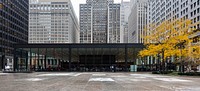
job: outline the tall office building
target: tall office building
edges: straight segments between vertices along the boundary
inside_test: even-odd
[[[5,65],[9,65],[12,69],[13,65],[12,67],[13,62],[13,58],[14,48],[13,48],[16,43],[24,44],[28,43],[28,8],[29,0],[0,0],[0,70],[4,69]]]
[[[130,14],[131,10],[130,12],[131,6],[130,2],[121,0],[121,14],[120,12],[121,16],[121,31],[123,35],[122,37],[124,38],[121,38],[123,42],[124,43],[128,43],[128,18]]]
[[[29,20],[29,43],[78,43],[79,41],[79,28],[78,21],[73,8],[72,4],[70,0],[31,0],[30,4]]]
[[[88,3],[84,4],[80,4],[80,43],[120,43],[120,34],[121,36],[120,29],[120,4],[114,4],[114,1],[112,0],[88,0],[86,2]]]
[[[154,32],[157,25],[158,26],[162,23],[162,22],[167,21],[171,22],[181,18],[186,20],[187,19],[191,20],[191,24],[188,26],[184,26],[189,28],[187,29],[190,31],[189,27],[190,28],[192,28],[199,29],[200,27],[200,0],[149,0],[148,7],[148,25],[153,24],[157,24],[153,27],[150,27],[148,33]],[[193,38],[194,38],[195,42],[193,43],[200,43],[200,32],[195,32],[194,30],[194,33],[190,36],[188,37]],[[182,30],[178,31],[181,32],[181,31]],[[176,26],[175,24],[174,26]]]
[[[148,0],[148,14],[147,21],[148,21],[147,25],[147,29],[148,29],[146,32],[147,36],[150,35],[151,35],[157,32],[157,28],[164,24],[166,25],[164,26],[166,30],[158,34],[162,34],[162,36],[155,40],[147,40],[149,39],[145,40],[150,43],[157,43],[158,41],[161,42],[168,39],[168,36],[165,36],[165,34],[169,34],[171,36],[177,36],[180,34],[187,32],[191,32],[193,33],[189,36],[188,37],[193,40],[193,42],[191,46],[194,45],[200,45],[200,4],[200,0]],[[156,62],[156,58],[155,60],[152,56],[148,58],[148,61],[151,63]],[[169,26],[175,28],[175,29],[170,29],[166,26]],[[171,57],[171,61],[173,62],[174,61],[174,57]],[[171,32],[174,31],[176,29],[177,26],[179,28],[175,31],[177,32]],[[187,23],[188,19],[191,22]],[[198,31],[195,30],[198,29]],[[192,30],[195,29],[194,31]],[[181,23],[181,25],[179,24]],[[181,19],[181,22],[180,21]],[[169,29],[166,29],[167,28]]]
[[[143,40],[145,26],[147,25],[147,6],[148,0],[134,0],[130,1],[133,2],[130,4],[134,4],[130,6],[132,6],[131,13],[128,19],[128,43],[142,43],[144,42],[144,38]]]

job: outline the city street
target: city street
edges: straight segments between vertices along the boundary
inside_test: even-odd
[[[99,72],[83,73],[73,73],[75,72],[70,73],[64,72],[60,73],[53,72],[49,73],[0,73],[0,91],[200,91],[200,78],[196,77],[178,77],[172,76],[154,75],[146,73],[108,73],[104,72],[98,73]]]

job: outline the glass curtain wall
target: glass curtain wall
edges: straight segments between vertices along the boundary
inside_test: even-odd
[[[58,48],[53,47],[45,48],[16,48],[15,51],[15,71],[77,71],[86,72],[90,71],[97,72],[108,71],[106,72],[119,71],[130,71],[131,65],[138,65],[138,69],[143,70],[146,68],[150,69],[151,67],[152,66],[148,64],[153,64],[146,61],[138,61],[138,51],[142,49],[143,48],[136,48],[122,45],[118,46],[117,45],[114,45],[110,46],[72,46],[65,48],[64,47]]]

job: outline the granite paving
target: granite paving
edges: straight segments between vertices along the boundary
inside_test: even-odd
[[[155,74],[145,73],[131,73],[129,72],[125,73],[99,72],[46,72],[36,72],[32,73],[0,73],[0,91],[200,91],[200,77],[177,76],[153,75]]]

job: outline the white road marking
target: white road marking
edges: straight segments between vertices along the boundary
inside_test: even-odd
[[[29,78],[24,80],[31,81],[41,81],[45,79],[39,78]]]
[[[150,78],[159,77],[170,77],[168,76],[163,76],[157,75],[145,74],[130,74],[131,76],[140,77],[152,77]]]
[[[92,78],[88,80],[90,81],[94,81],[107,82],[111,82],[115,81],[111,78]]]
[[[146,77],[135,77],[133,78],[141,79],[148,78]]]
[[[171,86],[158,85],[159,87],[172,90],[179,91],[195,91],[190,88],[182,86],[179,87]]]
[[[158,80],[170,82],[193,82],[189,80],[184,80],[175,78],[154,78],[152,79]]]
[[[132,76],[145,77],[156,77],[154,75],[146,74],[129,74]]]
[[[45,80],[47,78],[28,78],[24,79],[19,79],[15,81],[31,81],[35,82]]]
[[[72,76],[78,76],[82,74],[83,73],[79,73],[74,75]]]
[[[147,81],[151,81],[151,80],[139,79],[129,79],[132,81],[136,82]]]
[[[80,72],[79,74],[73,73],[53,73],[49,74],[44,74],[36,75],[40,77],[41,76],[78,76],[82,74]]]
[[[106,76],[106,74],[92,74],[92,76]]]
[[[0,75],[7,75],[9,73],[0,73]]]
[[[110,77],[119,78],[125,78],[129,76],[118,75],[116,76],[112,76]]]

